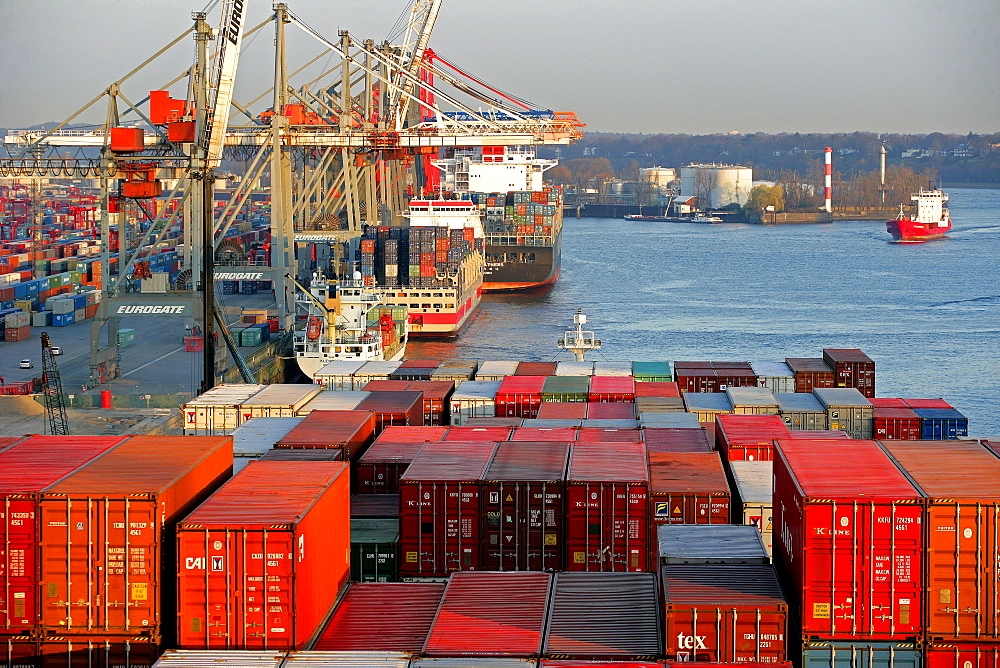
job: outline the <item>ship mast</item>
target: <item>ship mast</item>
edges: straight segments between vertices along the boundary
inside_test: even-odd
[[[582,309],[578,309],[578,313],[574,317],[575,330],[567,330],[563,335],[562,339],[557,340],[557,347],[568,351],[574,353],[577,361],[583,362],[586,352],[601,348],[602,342],[598,339],[594,339],[594,331],[584,331],[582,328],[587,321],[587,316],[582,313]]]

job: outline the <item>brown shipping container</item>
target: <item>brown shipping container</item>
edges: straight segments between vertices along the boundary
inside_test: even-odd
[[[823,349],[823,360],[834,370],[835,382],[835,387],[852,387],[857,389],[866,397],[875,397],[875,362],[859,349]]]
[[[422,446],[423,442],[390,443],[379,439],[357,460],[354,469],[356,492],[364,494],[399,494],[399,480]]]
[[[983,440],[982,443],[987,449],[993,453],[998,457],[1000,457],[1000,441]]]
[[[584,402],[543,402],[539,407],[536,416],[537,419],[583,419],[587,417],[587,404]]]
[[[652,452],[713,452],[706,430],[702,428],[644,428],[642,432],[647,451]]]
[[[921,418],[912,409],[904,408],[881,408],[875,407],[873,411],[873,437],[877,440],[889,439],[898,440],[920,440],[922,435],[921,426]]]
[[[718,376],[716,370],[709,368],[675,368],[675,380],[681,392],[709,393],[718,391]]]
[[[41,631],[55,635],[80,634],[162,636],[169,643],[173,636],[175,607],[175,523],[231,475],[233,457],[231,436],[136,436],[43,491],[39,502],[40,534]]]
[[[786,358],[785,362],[794,374],[796,393],[807,393],[816,388],[835,387],[834,370],[821,358]]]
[[[784,599],[773,567],[762,565],[663,565],[660,572],[665,611],[665,652],[668,659],[675,661],[736,663],[749,662],[773,663],[787,661],[786,647],[788,607]]]
[[[350,504],[348,464],[337,462],[252,462],[177,525],[178,647],[185,649],[212,649],[225,650],[304,649],[349,580]]]
[[[386,426],[422,426],[424,422],[424,400],[422,392],[403,391],[399,392],[389,392],[375,391],[359,403],[356,410],[361,411],[374,411],[376,420],[375,434],[377,437]]]
[[[880,443],[925,497],[925,571],[927,575],[925,606],[925,635],[934,642],[957,640],[986,640],[1000,642],[1000,540],[1000,461],[975,441],[885,441]]]
[[[537,362],[521,361],[518,365],[514,375],[521,376],[554,376],[557,362]]]
[[[508,442],[499,444],[492,461],[483,476],[482,491],[482,549],[481,564],[483,569],[495,571],[527,570],[538,571],[563,571],[564,539],[564,482],[570,447],[569,443],[545,442]]]
[[[723,467],[718,453],[661,453],[649,452],[649,494],[651,527],[654,532],[656,524],[727,524],[730,520],[730,492]]]
[[[310,413],[294,428],[285,436],[275,444],[274,448],[291,448],[295,449],[326,448],[339,449],[343,451],[345,460],[355,460],[375,438],[375,413],[367,410],[335,411],[316,410]]]

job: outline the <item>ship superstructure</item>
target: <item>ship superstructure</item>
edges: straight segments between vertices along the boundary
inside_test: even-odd
[[[948,195],[937,189],[930,189],[926,190],[922,188],[910,197],[915,203],[915,214],[907,216],[902,213],[902,206],[898,219],[886,221],[887,232],[892,236],[892,240],[901,243],[920,243],[944,236],[952,227],[949,211],[944,205],[948,199]]]

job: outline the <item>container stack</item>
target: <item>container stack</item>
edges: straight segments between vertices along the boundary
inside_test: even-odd
[[[476,251],[482,251],[482,240],[475,240],[475,228],[450,229],[446,227],[387,227],[365,225],[357,256],[363,281],[366,285],[392,287],[431,287],[443,285],[440,281],[439,274],[454,274],[459,271],[464,261]]]
[[[561,215],[562,193],[560,188],[548,186],[541,191],[513,191],[505,193],[470,193],[471,200],[476,203],[483,215],[485,234],[490,235],[517,239],[517,243],[532,245],[544,245],[539,241],[547,239],[550,245],[554,227],[558,226]]]

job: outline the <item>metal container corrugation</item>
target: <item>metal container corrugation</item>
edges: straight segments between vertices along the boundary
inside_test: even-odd
[[[289,652],[281,668],[309,668],[313,667],[324,668],[408,668],[413,654],[406,652],[387,652],[365,651],[336,652],[316,651],[303,651],[301,652]]]
[[[482,490],[482,545],[481,564],[485,570],[502,571],[521,570],[544,571],[562,570],[564,565],[564,483],[570,447],[568,442],[509,442],[500,443],[483,477]]]
[[[353,471],[355,479],[355,488],[359,494],[399,494],[399,480],[422,446],[424,441],[397,443],[383,441],[381,438],[374,442],[357,461]]]
[[[642,435],[648,452],[711,452],[712,448],[708,440],[705,429],[699,427],[695,428],[643,428]]]
[[[728,524],[730,517],[730,491],[718,453],[648,453],[650,514],[652,528],[660,524]]]
[[[463,382],[454,392],[451,397],[450,420],[452,425],[461,426],[468,418],[479,417],[494,417],[496,413],[496,396],[501,384],[500,380],[476,380]]]
[[[925,649],[925,668],[997,668],[1000,664],[1000,644],[988,643],[968,642],[966,643],[927,643]]]
[[[843,430],[855,439],[872,439],[873,417],[873,405],[855,388],[816,388],[813,393],[827,411],[828,429],[837,430]]]
[[[522,375],[520,376],[508,376],[502,381],[496,396],[496,413],[498,417],[509,417],[536,418],[538,407],[542,400],[542,391],[547,377],[536,375],[532,376]]]
[[[785,362],[794,374],[795,380],[795,393],[808,393],[817,388],[830,388],[835,387],[834,370],[821,358],[786,358]]]
[[[543,394],[543,403],[540,405],[535,419],[571,419],[580,420],[586,418],[587,410],[587,402],[550,402],[546,401]]]
[[[646,412],[640,413],[639,418],[640,426],[644,429],[667,429],[690,428],[702,428],[704,423],[701,422],[697,414],[684,412],[672,412],[662,413],[650,413]],[[714,432],[714,421],[711,428]]]
[[[669,362],[665,361],[660,362],[654,361],[632,361],[631,375],[635,377],[636,381],[661,383],[666,382],[670,382],[672,378],[671,366]]]
[[[556,364],[555,376],[593,376],[594,362],[561,361]]]
[[[716,429],[718,449],[728,461],[771,461],[773,457],[773,443],[775,439],[789,438],[789,431],[781,417],[774,415],[717,415],[716,420]]]
[[[859,349],[822,349],[823,360],[834,370],[835,387],[850,387],[858,389],[865,397],[875,397],[875,362]]]
[[[361,411],[372,411],[375,415],[375,430],[377,435],[387,426],[422,426],[424,422],[424,400],[422,392],[408,391],[372,391],[370,396],[359,403],[356,410]]]
[[[364,650],[421,652],[444,594],[445,583],[355,583],[350,586],[314,645],[313,650],[332,651],[351,651]]]
[[[647,560],[649,515],[648,500],[648,472],[644,447],[640,444],[622,443],[576,443],[572,448],[566,481],[566,518],[567,570],[582,571],[645,571],[648,567]]]
[[[591,380],[591,376],[577,375],[557,375],[547,377],[543,384],[541,392],[543,402],[587,402]]]
[[[898,440],[921,440],[921,418],[912,409],[902,408],[886,408],[874,407],[873,412],[873,437],[877,440],[889,439]]]
[[[259,459],[259,461],[319,461],[330,462],[343,461],[343,454],[341,450],[323,449],[302,450],[284,449],[274,449],[266,452]],[[237,471],[238,459],[234,466],[234,475]],[[246,461],[240,468],[241,471],[249,461]]]
[[[323,390],[295,412],[296,416],[304,416],[316,410],[339,410],[346,411],[355,410],[361,402],[370,396],[370,392],[359,390]]]
[[[540,362],[522,361],[518,363],[516,371],[513,375],[520,376],[541,376],[545,377],[555,375],[556,366],[556,362]]]
[[[252,418],[267,417],[294,417],[299,409],[320,393],[322,388],[318,385],[290,384],[272,384],[266,386],[241,404],[240,411],[243,422]]]
[[[305,418],[299,417],[262,417],[248,420],[232,432],[234,457],[241,458],[258,458],[273,447],[276,443]]]
[[[495,442],[429,442],[424,445],[400,480],[400,532],[401,576],[443,576],[454,570],[479,570],[480,542],[480,504],[481,480],[496,448]]]
[[[587,426],[589,421],[583,421],[584,425],[578,430],[577,437],[577,441],[583,443],[642,443],[642,433],[640,429],[636,428],[603,428],[592,426]]]
[[[588,403],[587,420],[600,419],[625,419],[632,420],[636,418],[635,409],[635,404],[631,402],[610,402]]]
[[[253,462],[177,524],[178,646],[187,649],[304,649],[347,583],[350,575],[349,472],[347,464],[336,462]]]
[[[474,441],[489,442],[508,441],[512,431],[512,427],[469,427],[453,427],[449,428],[447,434],[440,440],[447,441],[461,441],[470,442]]]
[[[546,573],[526,572],[522,573],[456,573],[450,577],[440,606],[423,648],[423,655],[445,657],[535,657],[541,652],[543,630],[552,580],[552,576]]]
[[[591,378],[588,402],[635,402],[635,379],[629,375],[622,376],[616,375],[596,375]]]
[[[637,399],[641,397],[652,397],[679,398],[681,394],[678,384],[674,382],[639,381],[638,377],[635,389],[635,395]]]
[[[594,362],[594,376],[611,377],[632,377],[633,362],[620,362],[614,361],[600,360]]]
[[[405,443],[409,442],[422,443],[426,441],[441,441],[450,429],[444,426],[428,425],[423,426],[388,426],[381,432],[375,442]]]
[[[545,656],[551,658],[651,660],[663,655],[662,631],[655,575],[643,573],[560,573],[555,575],[543,650]]]
[[[127,437],[65,436],[36,436],[25,439],[9,439],[9,446],[0,453],[0,546],[0,616],[0,633],[11,635],[35,632],[38,622],[39,586],[36,575],[39,563],[38,493],[65,476],[122,443]]]
[[[216,435],[229,434],[243,422],[240,406],[258,392],[264,389],[266,385],[240,384],[226,384],[217,386],[185,404],[181,408],[184,424],[184,435]]]
[[[789,430],[826,430],[828,426],[826,409],[810,391],[809,393],[780,393],[775,395],[779,405],[779,413]]]
[[[487,658],[483,657],[467,658],[423,657],[425,658],[416,658],[410,663],[411,668],[536,668],[537,662],[533,659],[509,658]]]
[[[685,410],[698,416],[699,421],[704,422],[713,421],[716,415],[723,414],[729,414],[733,412],[727,396],[724,392],[713,392],[701,393],[689,391],[683,394]]]
[[[174,633],[174,524],[230,476],[233,461],[231,436],[135,436],[42,491],[39,503],[40,544],[41,628],[45,633],[55,635],[82,634],[162,636],[169,642]]]
[[[573,427],[547,428],[545,427],[522,427],[514,428],[509,438],[510,441],[527,442],[571,442],[576,441],[577,429]]]
[[[767,553],[763,546],[759,532],[753,527],[742,525],[660,525],[657,529],[657,545],[660,563],[668,565],[710,564],[719,565],[767,565],[770,561]]]
[[[660,570],[662,592],[665,604],[664,629],[665,653],[668,658],[677,661],[741,663],[745,661],[773,663],[787,661],[788,608],[773,568],[765,565],[663,565]]]
[[[753,415],[778,415],[779,405],[770,389],[759,387],[732,387],[726,389],[725,393],[735,414]]]
[[[639,433],[640,427],[638,420],[633,419],[613,418],[601,418],[589,419],[581,420],[581,428],[586,428],[590,433],[589,438],[593,437],[595,431],[611,432],[611,431]],[[641,437],[633,436],[629,438],[628,442],[637,442],[641,441]]]
[[[984,440],[981,442],[983,446],[992,452],[1000,458],[1000,441]]]
[[[787,593],[800,604],[802,633],[808,638],[834,640],[865,638],[884,640],[910,640],[922,633],[922,597],[924,586],[921,567],[924,545],[922,514],[923,498],[874,441],[860,440],[779,440],[774,463],[774,518],[778,558],[794,588]]]
[[[968,419],[957,410],[950,408],[945,409],[939,408],[914,408],[914,412],[921,418],[921,437],[926,440],[939,439],[956,439],[968,435]]]
[[[637,396],[635,402],[635,409],[637,413],[672,413],[681,412],[685,411],[683,399],[679,396],[675,397],[648,396]]]
[[[354,494],[351,498],[351,518],[400,518],[400,498],[398,494]]]
[[[355,390],[353,374],[366,363],[357,361],[337,360],[329,362],[313,375],[313,379],[327,390]]]
[[[154,668],[202,668],[231,666],[235,668],[279,668],[286,657],[286,651],[223,651],[201,650],[185,650],[169,649],[154,664]]]
[[[898,643],[860,639],[852,641],[833,641],[819,640],[803,642],[801,649],[801,665],[805,668],[854,668],[858,666],[869,668],[923,668],[924,659],[920,644],[916,643]]]
[[[430,380],[428,381],[412,381],[407,384],[406,391],[418,391],[423,393],[424,409],[424,424],[431,425],[450,425],[449,413],[451,405],[451,397],[455,389],[455,382],[450,380]]]
[[[791,393],[795,391],[795,379],[794,374],[787,364],[783,362],[750,362],[751,369],[757,377],[758,386],[769,390],[773,393]]]
[[[314,448],[329,448],[342,450],[345,460],[356,459],[375,438],[375,414],[370,411],[333,411],[317,410],[307,415],[300,424],[295,427],[275,444],[275,448],[309,449]]]
[[[758,529],[768,556],[772,555],[772,532],[773,466],[771,462],[748,461],[731,461],[728,466],[733,480],[732,523],[750,525]]]
[[[927,639],[935,641],[1000,641],[1000,503],[1000,461],[978,443],[971,441],[884,441],[881,445],[925,497],[924,527],[926,542],[924,570],[927,575],[924,630]]]
[[[350,565],[351,580],[355,582],[395,582],[399,580],[398,565],[398,553],[399,523],[398,519],[377,518],[351,518],[350,523],[351,545]]]
[[[476,373],[476,380],[486,380],[499,382],[508,376],[513,376],[517,371],[517,367],[521,363],[513,360],[490,360],[479,365],[479,369]]]
[[[382,379],[385,380],[402,365],[402,361],[368,361],[353,373],[354,383],[353,390],[361,390],[369,381]]]

